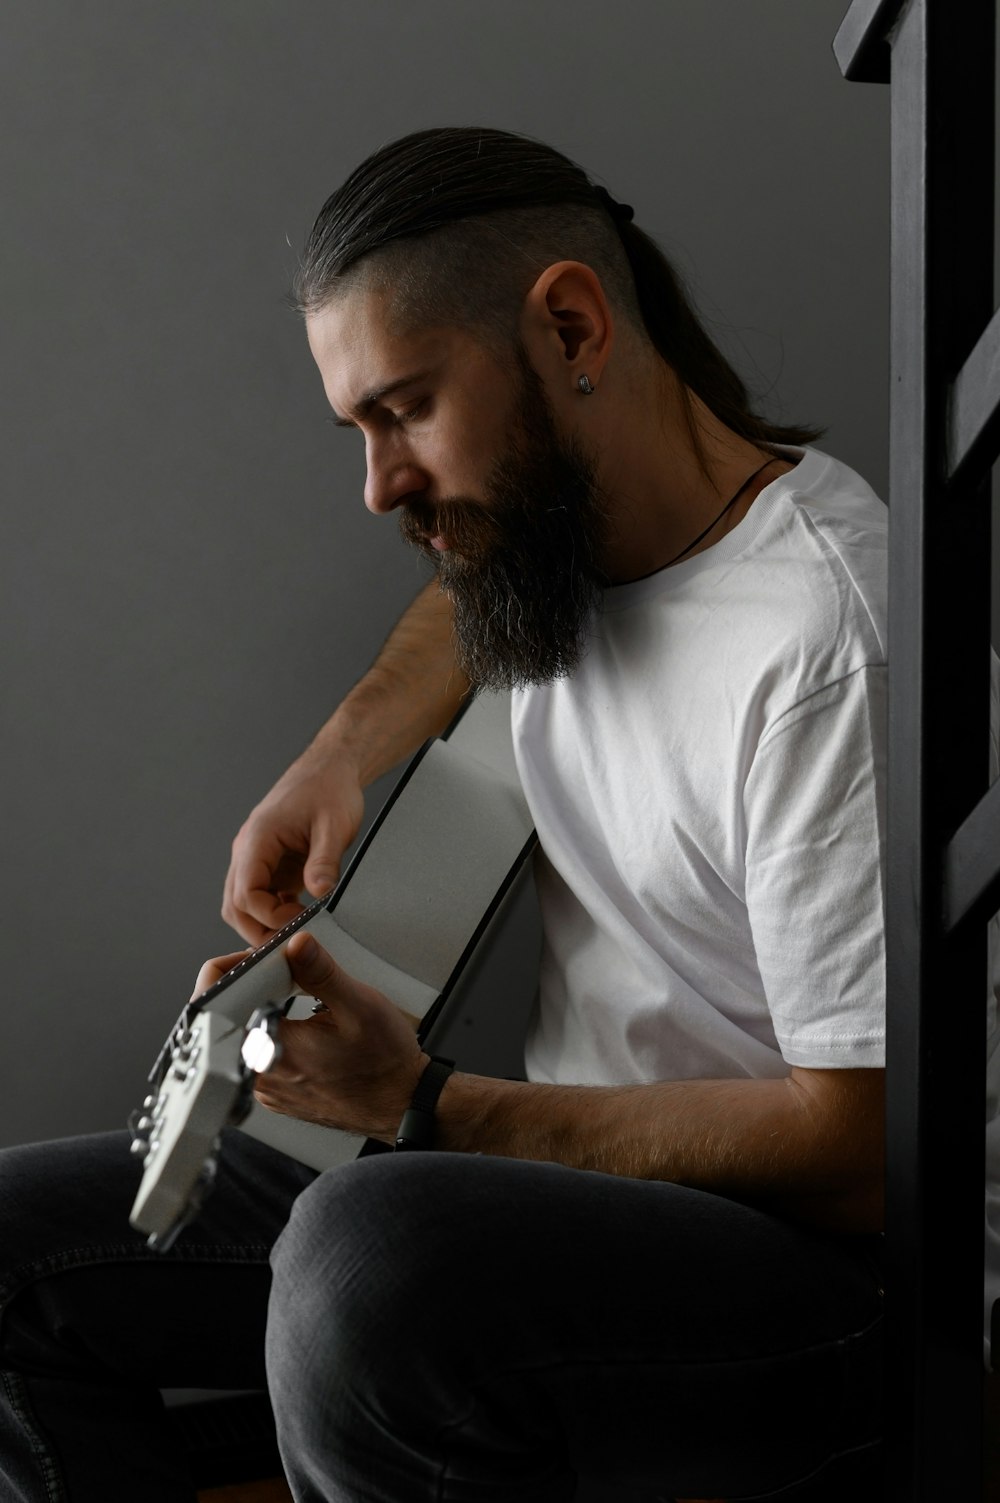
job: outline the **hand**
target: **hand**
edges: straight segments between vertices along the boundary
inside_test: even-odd
[[[348,976],[310,934],[298,933],[288,944],[286,955],[293,977],[304,993],[324,1003],[327,1009],[301,1021],[281,1020],[279,1027],[280,1056],[266,1073],[257,1076],[255,1094],[259,1102],[270,1110],[392,1142],[429,1058],[417,1042],[414,1021],[379,991]],[[240,957],[226,957],[203,966],[200,978],[216,979],[212,969]]]
[[[343,853],[357,834],[363,816],[364,802],[360,779],[351,759],[317,741],[292,765],[262,802],[255,807],[233,841],[231,864],[226,878],[222,917],[255,947],[303,910],[298,897],[303,888],[314,897],[320,897],[336,884]]]
[[[206,961],[200,969],[191,998],[192,1001],[211,987],[232,968],[252,952],[248,948]]]

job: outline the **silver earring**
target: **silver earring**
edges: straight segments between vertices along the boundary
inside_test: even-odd
[[[592,395],[597,390],[585,373],[579,377],[577,385],[581,393],[585,395]]]

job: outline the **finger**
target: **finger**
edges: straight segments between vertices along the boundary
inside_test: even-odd
[[[265,893],[250,895],[255,899],[246,916],[248,922],[256,922],[266,929],[267,938],[305,910],[296,896],[285,893],[277,894]]]
[[[281,906],[280,895],[298,890],[301,881],[302,855],[291,854],[277,839],[253,845],[248,853],[243,855],[238,841],[233,848],[233,861],[230,867],[229,900],[235,914],[241,914],[272,930],[281,928],[281,924],[274,921]],[[294,916],[290,913],[282,922]]]
[[[272,931],[255,919],[242,907],[236,895],[236,882],[237,864],[234,858],[225,879],[221,912],[223,920],[253,946],[260,945]]]
[[[244,926],[250,917],[245,914],[237,897],[236,890],[238,863],[234,855],[226,875],[223,892],[222,917],[231,926],[237,929],[249,942],[256,942],[256,934],[246,933]],[[249,920],[255,931],[260,927],[255,921]]]
[[[342,1002],[350,985],[350,980],[333,958],[310,934],[301,931],[290,940],[286,950],[286,957],[293,977],[304,993],[328,1004]]]
[[[224,921],[252,946],[256,946],[264,942],[269,936],[269,932],[260,924],[254,920],[248,915],[238,910],[232,902],[227,897],[223,904],[221,912]]]
[[[270,938],[273,931],[258,923],[247,915],[238,913],[232,916],[224,911],[223,916],[233,929],[249,942],[252,947],[257,947]]]
[[[222,956],[210,959],[203,964],[199,971],[192,998],[199,996],[211,987],[251,952],[248,948]]]
[[[302,906],[283,882],[281,891],[275,891],[276,871],[265,858],[257,858],[251,863],[232,867],[232,882],[229,888],[223,915],[243,937],[259,943],[282,927],[302,911]]]
[[[272,931],[252,918],[249,914],[238,910],[231,902],[225,901],[222,910],[222,916],[226,923],[254,948],[269,938]]]

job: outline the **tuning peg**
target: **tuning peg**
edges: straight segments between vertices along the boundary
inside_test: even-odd
[[[249,1021],[247,1032],[241,1047],[241,1057],[246,1068],[255,1074],[266,1072],[280,1058],[281,1046],[278,1037],[278,1027],[282,1014],[280,1009],[272,1005],[256,1010]]]

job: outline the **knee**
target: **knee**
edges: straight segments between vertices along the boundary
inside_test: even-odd
[[[470,1253],[493,1242],[511,1216],[500,1186],[492,1184],[501,1162],[460,1155],[430,1153],[370,1156],[324,1173],[297,1197],[291,1216],[272,1252],[273,1306],[291,1312],[301,1307],[306,1322],[317,1305],[333,1301],[364,1310],[366,1320],[373,1318],[373,1305],[382,1310],[413,1299],[413,1290],[425,1288],[425,1274],[434,1271],[436,1288],[448,1290],[452,1300],[459,1300],[466,1281]]]
[[[327,1171],[300,1195],[271,1255],[272,1283],[268,1309],[265,1352],[268,1386],[281,1435],[295,1453],[308,1453],[316,1434],[328,1436],[353,1423],[347,1419],[364,1390],[379,1382],[371,1370],[381,1352],[394,1350],[393,1338],[385,1339],[395,1281],[385,1253],[386,1231],[393,1215],[382,1190],[387,1177],[373,1157]]]
[[[475,1223],[452,1181],[467,1178],[469,1165],[445,1154],[377,1155],[324,1173],[298,1197],[290,1218],[271,1255],[273,1278],[268,1317],[268,1369],[272,1384],[329,1395],[338,1373],[364,1374],[377,1385],[381,1361],[399,1361],[404,1345],[416,1350],[429,1338],[428,1326],[446,1317],[450,1331],[463,1328],[463,1308],[477,1306],[482,1296],[469,1263],[469,1226]]]
[[[419,1279],[425,1245],[409,1231],[411,1198],[400,1184],[420,1174],[419,1167],[386,1157],[360,1160],[324,1173],[296,1199],[290,1218],[273,1250],[269,1326],[274,1337],[280,1334],[299,1354],[312,1350],[317,1325],[324,1325],[324,1348],[351,1346],[355,1329],[366,1333],[392,1318],[391,1308],[397,1300],[409,1300],[411,1287]]]

